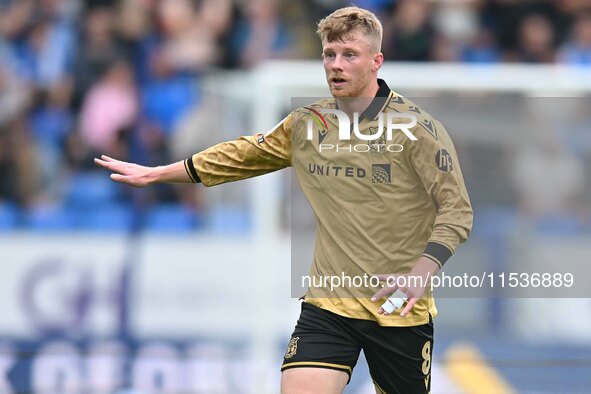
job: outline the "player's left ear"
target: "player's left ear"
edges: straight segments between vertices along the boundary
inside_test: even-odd
[[[384,57],[382,53],[380,52],[376,52],[373,56],[373,58],[372,71],[375,72],[379,70],[384,61]]]

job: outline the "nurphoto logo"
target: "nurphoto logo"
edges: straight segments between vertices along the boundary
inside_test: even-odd
[[[393,131],[398,130],[403,132],[410,141],[418,140],[410,130],[417,124],[417,119],[415,115],[410,113],[388,112],[380,112],[378,115],[378,126],[369,128],[370,133],[366,134],[360,132],[359,125],[359,113],[354,111],[352,123],[347,114],[340,110],[323,108],[318,110],[308,107],[304,107],[310,111],[310,118],[307,119],[307,140],[313,140],[314,132],[314,122],[319,128],[318,135],[319,151],[339,151],[364,153],[369,152],[381,152],[386,151],[394,153],[402,152],[403,148],[402,144],[391,144],[393,137]],[[322,114],[330,114],[335,116],[338,122],[338,141],[350,141],[353,135],[360,140],[367,142],[362,144],[353,144],[345,145],[330,143],[323,143],[329,129],[327,120]]]

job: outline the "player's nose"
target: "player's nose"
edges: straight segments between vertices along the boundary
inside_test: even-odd
[[[333,62],[332,61],[331,67],[333,71],[340,71],[342,70],[343,60],[341,55],[337,54],[338,55],[335,55]]]

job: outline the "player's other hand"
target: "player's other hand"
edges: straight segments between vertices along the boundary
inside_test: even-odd
[[[135,187],[144,187],[152,183],[153,179],[152,173],[154,168],[117,160],[102,154],[100,158],[95,158],[94,163],[113,172],[109,177],[114,181],[131,185]]]
[[[416,303],[423,295],[427,286],[429,286],[431,277],[438,272],[439,266],[433,261],[425,257],[421,257],[415,264],[411,271],[407,274],[382,274],[374,275],[382,281],[386,282],[383,287],[374,294],[371,298],[373,302],[378,301],[391,295],[397,290],[401,290],[407,297],[407,302],[400,314],[403,317],[407,315]],[[381,306],[378,310],[379,314],[387,314]]]

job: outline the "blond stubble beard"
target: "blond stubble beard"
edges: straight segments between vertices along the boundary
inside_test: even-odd
[[[350,98],[361,97],[360,91],[355,94],[349,94],[348,91],[350,91],[350,86],[342,90],[333,90],[333,89],[329,84],[329,88],[333,97],[336,98]],[[371,77],[366,80],[364,85],[362,86],[365,86],[370,83],[371,79]]]

